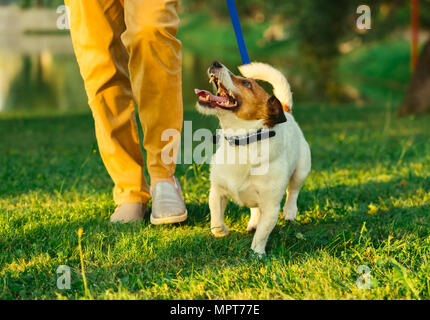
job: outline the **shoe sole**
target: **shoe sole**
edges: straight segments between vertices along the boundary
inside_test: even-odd
[[[187,211],[186,209],[185,213],[180,216],[167,217],[163,218],[154,218],[151,213],[150,220],[151,224],[155,225],[170,224],[179,223],[185,221],[187,218]]]

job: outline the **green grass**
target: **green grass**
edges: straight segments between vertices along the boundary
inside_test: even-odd
[[[403,41],[391,41],[354,51],[342,58],[339,70],[343,81],[351,83],[368,99],[365,106],[344,105],[340,106],[297,104],[294,113],[311,145],[313,169],[300,195],[298,221],[290,223],[280,220],[271,235],[265,257],[260,261],[249,251],[253,235],[246,232],[248,209],[229,203],[225,217],[231,231],[228,237],[220,239],[212,237],[209,227],[208,193],[209,185],[207,165],[178,166],[177,174],[182,186],[190,217],[185,224],[170,226],[153,226],[147,221],[132,225],[112,225],[107,221],[115,208],[111,194],[113,185],[105,170],[98,153],[91,116],[87,114],[48,114],[44,111],[0,114],[0,299],[94,298],[101,299],[225,299],[430,299],[430,147],[429,116],[398,118],[395,113],[409,79],[408,44]],[[238,57],[234,36],[228,21],[222,24],[209,21],[207,16],[201,15],[184,24],[181,36],[184,47],[208,59],[207,52],[222,52],[222,58],[237,64]],[[265,25],[245,26],[250,52],[255,59],[272,60],[286,51],[287,43],[276,44],[278,48],[260,47],[258,42]],[[71,290],[58,290],[56,268],[67,264],[72,270]],[[193,120],[193,130],[203,127],[217,128],[216,120],[187,111],[183,120]],[[356,283],[360,275],[356,271],[361,264],[370,267],[371,289],[358,289]],[[84,232],[81,239],[85,279],[82,274],[78,235],[80,227]],[[206,35],[214,25],[220,30],[208,43]],[[193,73],[184,73],[185,82],[199,77]],[[191,92],[194,84],[186,82],[184,91]],[[192,110],[190,97],[186,102],[186,110]]]
[[[410,62],[410,43],[403,39],[389,39],[384,41],[364,46],[347,54],[341,58],[339,68],[341,81],[348,83],[357,88],[361,95],[372,101],[397,101],[403,98],[404,93],[408,86],[411,75]]]
[[[131,225],[111,225],[107,220],[115,208],[111,196],[112,184],[98,155],[91,116],[87,114],[53,115],[0,115],[0,299],[90,298],[109,299],[213,299],[217,298],[288,299],[430,299],[430,175],[429,117],[396,118],[394,106],[320,106],[296,105],[295,114],[311,146],[313,157],[313,169],[300,195],[298,222],[279,221],[268,242],[267,255],[261,260],[254,257],[249,250],[253,235],[245,231],[249,210],[229,203],[225,217],[232,233],[218,240],[210,235],[207,199],[209,186],[207,166],[179,166],[178,171],[189,213],[188,222],[173,226],[152,226],[147,219],[142,223]],[[56,269],[60,264],[72,267],[72,286],[70,290],[58,290]],[[371,289],[357,289],[356,282],[359,276],[356,271],[359,265],[368,265],[371,273]],[[184,120],[193,120],[194,127],[216,127],[215,119],[201,117],[193,112],[187,112]],[[89,293],[85,293],[81,269],[77,230],[83,227],[82,248]]]

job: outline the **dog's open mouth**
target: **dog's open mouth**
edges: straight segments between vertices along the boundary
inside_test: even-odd
[[[236,99],[234,95],[231,91],[226,89],[220,80],[213,74],[211,74],[209,82],[214,83],[217,91],[215,95],[210,92],[205,90],[195,89],[195,93],[199,96],[199,103],[211,107],[216,107],[226,109],[230,109],[236,107],[238,104]]]

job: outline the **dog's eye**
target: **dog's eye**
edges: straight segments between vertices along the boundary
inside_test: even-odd
[[[242,83],[242,85],[250,89],[252,88],[252,86],[251,82],[247,80],[243,80]]]

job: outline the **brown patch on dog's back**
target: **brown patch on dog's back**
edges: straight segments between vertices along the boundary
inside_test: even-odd
[[[255,80],[234,75],[231,72],[230,75],[236,90],[235,95],[238,102],[238,106],[234,111],[237,117],[246,120],[265,120],[264,124],[270,128],[274,127],[277,124],[287,121],[284,112],[283,108],[279,100],[274,96],[269,95]]]

